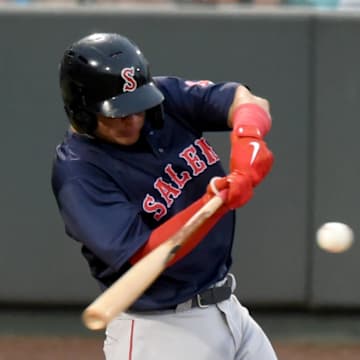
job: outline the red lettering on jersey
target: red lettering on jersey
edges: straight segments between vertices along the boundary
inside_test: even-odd
[[[173,205],[176,199],[180,196],[185,185],[195,176],[197,176],[202,173],[207,169],[208,165],[212,165],[219,161],[219,157],[208,143],[205,138],[195,139],[194,143],[185,148],[179,155],[179,157],[185,160],[192,172],[184,170],[180,174],[173,168],[173,164],[169,163],[165,166],[164,171],[169,177],[172,183],[164,181],[162,177],[157,178],[154,183],[154,188],[158,191],[160,195],[166,202],[166,206],[161,202],[156,201],[154,197],[148,194],[143,201],[143,208],[146,213],[154,213],[153,218],[158,221],[168,213],[168,209]],[[200,151],[205,159],[205,161],[199,157]],[[176,186],[172,185],[173,182]]]
[[[148,213],[155,213],[153,217],[154,217],[154,219],[158,221],[164,216],[167,214],[167,208],[162,203],[158,202],[156,202],[154,197],[148,194],[147,194],[143,202],[143,209]]]
[[[134,77],[135,73],[135,71],[134,67],[129,67],[131,68],[123,68],[121,72],[121,75],[125,82],[123,86],[123,92],[133,92],[137,87],[137,83]]]
[[[196,148],[192,145],[190,145],[182,151],[179,155],[180,157],[184,159],[191,168],[194,176],[197,176],[204,171],[207,167],[205,162],[200,159],[196,152]]]
[[[167,173],[173,182],[181,189],[183,189],[185,185],[191,178],[190,172],[186,171],[181,172],[180,176],[176,173],[171,164],[168,164],[165,168],[166,175]]]
[[[166,201],[168,209],[173,203],[175,198],[176,198],[181,194],[181,190],[177,189],[170,184],[166,183],[160,176],[155,182],[154,185],[155,189],[157,189],[162,197],[165,201]]]
[[[219,161],[219,157],[215,152],[213,148],[208,144],[205,138],[203,138],[196,140],[195,143],[198,146],[205,157],[209,166]]]

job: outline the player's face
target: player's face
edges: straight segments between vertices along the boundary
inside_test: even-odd
[[[95,132],[96,136],[104,140],[122,145],[131,145],[137,142],[140,136],[140,133],[145,121],[145,112],[139,112],[141,113],[132,114],[122,118],[109,118],[98,114],[98,126]]]

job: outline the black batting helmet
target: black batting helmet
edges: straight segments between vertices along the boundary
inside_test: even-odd
[[[60,65],[60,85],[66,112],[69,117],[70,121],[77,130],[84,133],[91,134],[96,130],[97,124],[96,114],[101,114],[107,117],[117,118],[144,111],[158,124],[162,120],[161,104],[164,99],[163,95],[153,82],[150,72],[148,62],[136,44],[127,38],[118,34],[108,33],[95,33],[79,40],[66,49]]]

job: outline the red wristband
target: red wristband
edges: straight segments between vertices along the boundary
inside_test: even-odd
[[[232,117],[233,131],[239,136],[243,136],[264,137],[270,130],[272,121],[270,115],[260,106],[256,104],[251,103],[247,103],[239,106],[234,109]]]

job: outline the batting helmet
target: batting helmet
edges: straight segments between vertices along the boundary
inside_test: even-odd
[[[79,132],[91,134],[97,129],[97,114],[101,114],[107,117],[117,118],[140,112],[146,111],[146,118],[150,117],[155,124],[159,126],[162,121],[162,113],[161,104],[164,99],[163,95],[153,82],[150,72],[148,62],[136,44],[125,37],[118,34],[106,33],[95,33],[79,40],[66,49],[60,65],[60,84],[65,110],[72,124]]]

